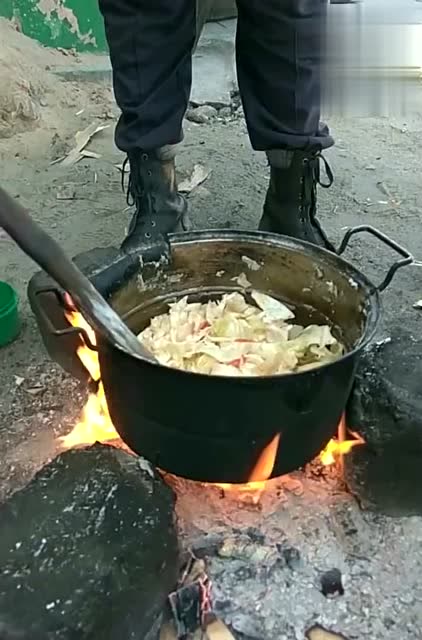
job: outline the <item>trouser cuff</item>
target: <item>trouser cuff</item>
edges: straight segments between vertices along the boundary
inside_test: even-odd
[[[176,155],[181,146],[182,143],[177,143],[175,144],[169,144],[159,148],[156,151],[157,157],[162,161],[169,161],[175,158]]]

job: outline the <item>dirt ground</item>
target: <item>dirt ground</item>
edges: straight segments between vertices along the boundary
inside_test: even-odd
[[[113,130],[117,115],[111,89],[105,85],[62,83],[49,70],[53,65],[79,63],[60,53],[46,52],[0,23],[0,39],[7,33],[7,45],[0,57],[0,86],[7,86],[14,101],[0,104],[0,172],[2,184],[28,208],[39,222],[73,255],[94,247],[118,244],[123,237],[129,216],[116,165],[124,159],[113,143]],[[417,259],[421,259],[422,188],[420,178],[420,160],[422,148],[422,115],[407,122],[391,119],[329,120],[337,145],[326,154],[336,177],[331,190],[320,190],[320,217],[333,239],[340,241],[344,227],[365,223],[374,225],[408,248]],[[78,386],[51,363],[45,353],[26,299],[26,284],[36,268],[4,233],[0,231],[0,279],[10,282],[19,292],[23,327],[18,341],[0,352],[0,430],[3,452],[0,468],[0,497],[25,481],[39,465],[57,451],[56,436],[68,430],[82,405]],[[211,170],[210,178],[190,196],[191,215],[195,226],[256,228],[269,176],[264,157],[251,151],[243,119],[224,115],[204,124],[186,122],[184,146],[178,159],[180,178],[189,177],[195,164],[200,163]],[[387,333],[397,325],[407,325],[416,335],[420,329],[422,316],[412,305],[422,297],[422,270],[414,266],[401,270],[383,296],[385,312],[382,330]],[[354,241],[348,257],[377,283],[397,257],[378,243],[362,238]],[[57,161],[73,146],[75,133],[95,121],[110,126],[93,138],[88,148],[101,156],[83,159],[72,167],[64,167]],[[66,191],[72,195],[70,200],[62,199]]]

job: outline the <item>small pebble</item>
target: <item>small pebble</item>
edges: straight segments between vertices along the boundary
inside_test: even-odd
[[[189,109],[186,114],[186,117],[189,121],[200,124],[204,124],[208,122],[213,118],[217,117],[217,110],[210,105],[203,105],[193,109]]]
[[[232,111],[231,107],[224,107],[220,109],[218,113],[219,117],[225,119],[230,118],[232,115]]]
[[[285,561],[287,566],[293,571],[299,568],[301,564],[301,557],[300,553],[298,549],[294,547],[286,547],[281,550],[281,553]]]

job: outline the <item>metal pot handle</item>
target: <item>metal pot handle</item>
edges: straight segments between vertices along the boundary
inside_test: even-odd
[[[61,292],[57,289],[53,287],[45,287],[36,291],[34,297],[34,301],[37,307],[37,311],[43,319],[51,334],[59,337],[74,334],[78,334],[92,351],[98,351],[97,346],[93,344],[86,330],[80,327],[71,327],[64,329],[59,329],[54,326],[48,316],[44,311],[42,305],[38,304],[37,298],[40,294],[51,293],[55,295],[58,301],[63,308],[66,308],[66,302]]]
[[[379,292],[382,292],[389,285],[397,271],[403,267],[411,264],[414,262],[414,258],[410,252],[379,230],[369,225],[361,225],[347,230],[337,251],[337,255],[342,255],[348,246],[352,236],[362,232],[366,232],[374,236],[401,256],[402,256],[402,259],[396,261],[390,268],[381,284],[374,288]]]

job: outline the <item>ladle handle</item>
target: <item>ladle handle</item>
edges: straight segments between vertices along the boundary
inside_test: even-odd
[[[153,356],[146,351],[137,339],[113,309],[106,303],[104,299],[91,283],[68,257],[56,241],[43,230],[30,216],[21,205],[16,202],[7,192],[0,188],[0,225],[13,238],[20,248],[54,279],[62,288],[70,294],[74,303],[79,310],[83,312],[87,320],[113,343],[132,355],[136,354],[150,361],[154,361]]]
[[[73,292],[69,289],[79,285],[86,286],[86,282],[80,271],[75,266],[60,247],[29,215],[23,208],[0,187],[0,224],[26,254],[30,257],[73,297]]]

